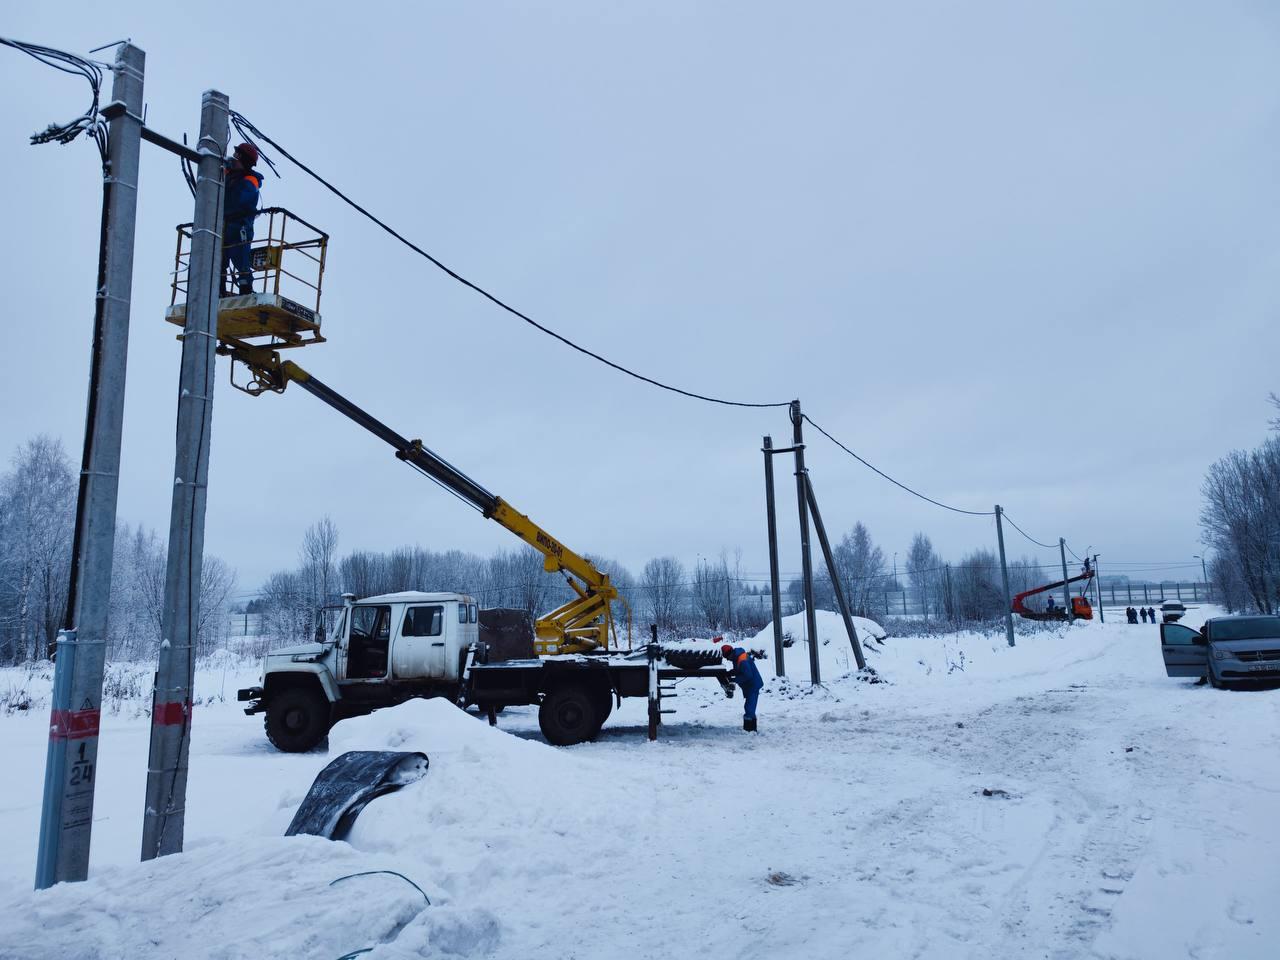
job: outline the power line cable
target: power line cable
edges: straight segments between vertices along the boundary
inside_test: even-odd
[[[65,51],[0,36],[0,45],[11,47],[56,70],[75,76],[82,76],[90,85],[92,96],[89,108],[79,116],[65,123],[52,123],[43,131],[30,135],[32,145],[54,142],[68,145],[86,131],[95,142],[105,171],[108,157],[107,125],[97,114],[104,74],[98,62]]]
[[[975,511],[956,507],[931,498],[921,493],[892,477],[856,453],[833,436],[806,414],[802,414],[803,419],[807,421],[822,434],[848,454],[880,476],[907,492],[925,501],[956,513],[975,516],[994,516],[994,511]]]
[[[1030,542],[1046,549],[1053,549],[1057,545],[1046,544],[1033,538],[1028,534],[1008,515],[1007,511],[1002,511],[1003,519],[1008,522],[1011,526]]]
[[[410,240],[348,196],[290,153],[241,114],[232,111],[230,115],[233,124],[240,135],[251,142],[256,137],[269,144],[288,160],[362,215],[456,281],[487,299],[498,307],[573,349],[631,377],[670,392],[711,403],[727,406],[750,408],[776,408],[789,406],[789,402],[750,402],[726,399],[698,393],[668,384],[630,369],[578,344],[565,336],[547,327],[454,270]],[[275,169],[270,160],[263,156],[265,161]]]

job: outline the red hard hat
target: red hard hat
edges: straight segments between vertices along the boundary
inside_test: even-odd
[[[725,643],[721,648],[722,654],[725,656],[731,656],[734,648],[731,644]]]
[[[259,161],[259,151],[253,144],[246,142],[242,142],[235,148],[234,153],[246,166],[252,167]]]

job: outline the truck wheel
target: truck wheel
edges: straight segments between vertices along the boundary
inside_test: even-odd
[[[599,686],[592,690],[599,724],[601,727],[611,714],[615,702],[614,693],[611,687]]]
[[[555,689],[546,694],[539,709],[539,722],[542,733],[549,743],[556,745],[572,745],[592,739],[600,728],[596,698],[579,686],[569,686]]]
[[[289,687],[272,696],[268,703],[264,724],[267,737],[276,748],[285,752],[305,752],[315,747],[324,737],[330,728],[331,709],[328,701],[319,691],[302,687]]]

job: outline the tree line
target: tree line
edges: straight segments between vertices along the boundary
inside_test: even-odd
[[[1208,568],[1215,595],[1231,612],[1246,611],[1273,613],[1280,611],[1280,436],[1273,435],[1251,450],[1234,450],[1211,465],[1202,485],[1202,508],[1200,518],[1203,544],[1214,553]],[[1271,421],[1272,433],[1280,433],[1280,416]],[[1271,394],[1270,401],[1280,410],[1280,397]]]
[[[0,663],[15,663],[46,658],[65,619],[78,483],[73,465],[59,440],[40,434],[21,445],[11,458],[9,470],[0,475]],[[154,531],[122,523],[118,526],[113,560],[106,656],[112,659],[143,659],[155,656],[161,636],[166,547]],[[236,582],[233,570],[216,556],[205,555],[201,580],[201,611],[197,634],[197,654],[207,653],[224,641],[226,629],[225,607]]]

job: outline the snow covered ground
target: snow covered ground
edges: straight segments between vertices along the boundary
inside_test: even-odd
[[[229,667],[200,677],[205,703],[196,712],[186,854],[138,865],[148,721],[128,708],[104,717],[91,880],[31,893],[48,708],[0,718],[0,751],[9,788],[0,804],[0,958],[339,956],[371,946],[365,957],[664,958],[830,957],[1271,958],[1280,954],[1280,840],[1270,826],[1280,798],[1280,691],[1223,692],[1164,677],[1154,627],[1096,623],[1020,637],[1016,650],[978,633],[866,644],[883,684],[848,677],[848,649],[838,617],[822,617],[824,689],[772,678],[761,700],[759,735],[740,731],[741,699],[725,700],[714,685],[684,684],[658,743],[645,741],[643,703],[625,702],[596,743],[557,749],[541,742],[533,709],[508,709],[496,730],[440,701],[414,703],[336,726],[327,753],[285,756],[268,747],[259,724],[217,695],[255,677]],[[369,805],[346,843],[280,836],[317,771],[338,751],[376,747],[425,750],[432,766],[424,780]],[[803,675],[807,655],[799,643],[787,650],[788,674]],[[335,879],[382,868],[400,871],[423,889],[386,874]]]

